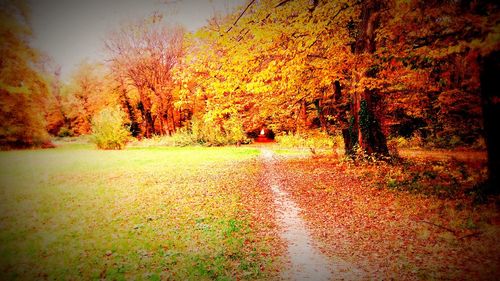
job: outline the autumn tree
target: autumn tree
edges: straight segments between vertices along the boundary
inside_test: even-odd
[[[45,98],[48,92],[48,88],[43,78],[37,71],[35,65],[39,57],[36,51],[30,46],[29,41],[31,37],[31,29],[29,25],[29,9],[24,1],[0,1],[0,38],[2,38],[0,45],[0,124],[0,146],[6,146],[23,147],[42,144],[49,142],[47,133],[45,129],[45,116],[46,107]]]
[[[48,92],[45,98],[46,109],[45,113],[46,127],[47,132],[52,135],[58,135],[62,128],[69,126],[69,120],[64,109],[64,98],[61,91],[63,84],[64,84],[61,77],[61,66],[56,63],[49,55],[42,54],[37,62],[38,73],[42,76],[47,86]]]
[[[60,72],[56,72],[49,81],[50,81],[50,89],[51,87],[50,96],[48,102],[48,107],[46,116],[47,124],[47,131],[52,135],[56,136],[61,135],[65,136],[70,135],[69,126],[70,128],[70,120],[68,115],[68,111],[65,107],[65,99],[61,93],[62,83],[60,80]]]
[[[146,137],[156,134],[173,134],[178,126],[178,112],[175,112],[174,103],[172,75],[171,71],[178,62],[183,53],[183,29],[179,27],[168,27],[162,21],[162,16],[157,13],[148,18],[132,24],[124,26],[120,29],[110,34],[105,43],[110,56],[109,60],[112,71],[116,76],[116,81],[124,81],[135,88],[138,95],[137,107],[140,111],[143,124],[143,132]]]
[[[500,51],[495,51],[481,58],[480,57],[481,73],[480,77],[481,81],[481,97],[484,120],[485,134],[487,144],[488,158],[488,183],[489,191],[499,193],[498,187],[500,183],[499,174],[500,170],[500,151],[498,147],[500,136],[497,123],[499,119],[500,105],[500,97],[497,76],[500,70]]]
[[[251,0],[244,10],[224,18],[215,18],[203,29],[198,34],[198,45],[204,46],[196,56],[198,75],[191,77],[198,90],[202,90],[207,104],[206,110],[211,119],[216,120],[221,124],[231,116],[242,119],[246,131],[260,130],[263,123],[278,131],[283,130],[297,130],[296,122],[309,92],[303,87],[304,83],[300,82],[306,68],[302,60],[303,56],[299,56],[294,43],[286,37],[298,32],[293,29],[300,26],[302,22],[298,22],[291,26],[287,26],[282,23],[296,6],[298,2],[290,3],[291,7],[286,6],[280,7],[270,1],[261,1],[258,5]],[[295,99],[293,95],[302,96]],[[289,17],[294,20],[294,15]],[[303,5],[303,1],[298,4]]]
[[[485,2],[481,3],[482,8],[478,9],[476,4],[466,5],[459,1],[402,2],[387,1],[387,12],[383,13],[379,32],[378,43],[381,47],[377,52],[373,67],[377,70],[377,77],[387,85],[385,95],[389,117],[396,124],[394,133],[407,136],[418,130],[426,139],[429,145],[450,147],[456,143],[471,144],[479,139],[481,134],[481,112],[479,104],[479,72],[476,60],[479,50],[488,45],[485,40],[493,30],[495,9]]]
[[[111,91],[109,83],[106,79],[106,70],[103,65],[96,63],[92,63],[87,60],[83,60],[79,65],[71,77],[69,82],[64,89],[67,98],[66,102],[70,104],[67,108],[70,121],[70,126],[73,133],[78,135],[90,133],[92,117],[103,108],[107,106],[116,104],[116,95]]]
[[[372,61],[372,57],[376,50],[376,41],[377,29],[380,23],[380,14],[383,7],[382,1],[363,1],[361,4],[361,10],[357,27],[354,27],[354,42],[351,43],[351,50],[355,57],[353,70],[351,72],[352,94],[352,102],[350,106],[350,110],[351,116],[349,122],[349,128],[343,132],[347,153],[353,154],[356,144],[361,151],[370,154],[377,154],[386,155],[388,152],[385,135],[383,134],[379,118],[381,113],[376,111],[377,103],[380,98],[378,83],[372,83],[374,76],[370,71],[368,62]]]
[[[348,44],[350,39],[347,25],[350,16],[356,15],[358,5],[354,3],[314,2],[301,1],[250,1],[247,7],[224,21],[212,22],[203,33],[203,38],[214,54],[207,66],[211,67],[204,74],[212,81],[206,90],[218,109],[212,111],[223,115],[227,109],[234,110],[244,119],[248,130],[253,126],[258,128],[263,122],[278,131],[301,131],[313,125],[316,118],[324,130],[335,133],[333,126],[346,126],[345,115],[338,112],[345,111],[346,104],[353,91],[351,80],[355,55],[349,48]],[[385,140],[381,137],[378,146],[383,147]],[[237,101],[230,105],[223,100]],[[368,152],[383,152],[384,148]]]

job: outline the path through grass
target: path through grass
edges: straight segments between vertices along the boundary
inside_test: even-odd
[[[468,196],[463,192],[481,178],[481,166],[478,159],[461,162],[452,159],[436,161],[431,158],[404,160],[401,164],[353,162],[331,156],[318,156],[314,158],[304,158],[281,155],[277,157],[274,169],[284,190],[303,212],[303,217],[323,253],[333,258],[338,257],[362,268],[368,276],[365,280],[500,280],[498,269],[500,265],[500,221],[498,197],[491,197],[489,201],[479,205],[475,204],[472,196]],[[388,179],[396,175],[400,177],[394,186]],[[444,193],[438,186],[447,187],[448,192]]]
[[[19,279],[148,279],[152,280],[167,279],[252,279],[273,277],[274,264],[269,253],[272,244],[256,236],[256,226],[250,227],[250,215],[241,202],[242,187],[256,183],[260,172],[249,163],[261,152],[256,148],[163,148],[131,149],[123,151],[98,151],[84,145],[73,145],[50,150],[0,152],[0,276],[2,280]]]

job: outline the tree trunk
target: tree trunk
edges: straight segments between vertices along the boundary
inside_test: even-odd
[[[349,127],[345,129],[342,129],[342,132],[344,143],[345,154],[348,155],[353,155],[354,153],[353,149],[354,147],[353,143],[351,139],[351,135]]]
[[[299,119],[296,125],[296,130],[299,134],[300,133],[304,132],[307,128],[307,102],[303,98],[300,102],[300,106],[299,110],[298,119]]]
[[[322,131],[327,132],[327,121],[325,116],[325,112],[324,103],[323,99],[316,99],[314,102],[315,108],[316,106],[317,113],[321,128]]]
[[[339,81],[337,79],[334,83],[333,87],[334,91],[334,98],[335,102],[338,102],[341,98],[341,86]]]
[[[358,106],[357,110],[358,126],[358,143],[360,148],[368,154],[388,155],[388,151],[386,139],[382,131],[379,120],[376,115],[375,106],[373,97],[377,94],[373,91],[365,90],[360,99],[357,100],[356,106]]]
[[[140,110],[143,121],[144,127],[144,137],[149,138],[151,137],[154,132],[153,121],[152,116],[150,110],[147,109],[142,101],[140,101],[138,105],[138,109]]]
[[[169,114],[171,121],[171,133],[169,134],[174,134],[176,132],[177,128],[175,120],[175,116],[173,107],[170,103],[169,108]]]
[[[500,94],[498,86],[498,73],[500,73],[500,51],[496,51],[480,59],[480,72],[481,94],[484,128],[484,134],[487,148],[488,158],[488,186],[490,190],[487,190],[491,193],[499,191],[500,157],[500,129],[498,125],[498,120],[500,120]]]
[[[376,90],[370,90],[366,89],[362,90],[358,89],[353,95],[353,100],[351,104],[351,117],[348,130],[343,132],[346,150],[347,154],[353,156],[356,152],[354,148],[357,144],[363,153],[372,154],[387,155],[388,152],[386,139],[381,129],[380,122],[375,110],[377,106],[376,101],[373,97],[377,93]],[[355,54],[371,53],[375,52],[375,32],[378,25],[379,17],[379,12],[381,6],[379,1],[364,1],[362,8],[360,30],[360,35],[356,41],[354,51]],[[355,73],[354,79],[359,81],[364,73],[360,75]]]
[[[164,118],[163,114],[162,116],[161,114],[158,119],[159,120],[160,134],[162,135],[164,135],[169,131],[165,129]]]
[[[140,111],[141,111],[142,116],[145,123],[145,130],[144,130],[146,138],[150,138],[155,132],[154,123],[151,112],[151,102],[147,96],[146,97],[145,89],[143,89],[145,88],[139,89],[140,102],[138,106]]]
[[[124,107],[127,111],[130,123],[130,127],[129,130],[132,136],[136,137],[140,134],[140,130],[134,110],[131,104],[126,92],[127,92],[124,86],[124,85],[123,81],[120,86],[121,90],[121,99],[122,107]]]
[[[149,109],[145,109],[144,116],[145,114],[146,128],[146,138],[149,138],[155,133],[154,124],[151,112]]]
[[[131,134],[133,137],[137,137],[140,133],[140,130],[139,125],[136,118],[134,110],[128,98],[129,97],[124,96],[123,99],[123,105],[127,110],[130,122],[130,126],[129,130]]]

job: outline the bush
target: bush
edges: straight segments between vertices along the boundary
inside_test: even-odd
[[[295,148],[308,148],[312,150],[319,149],[328,149],[339,148],[343,147],[343,138],[339,135],[331,136],[324,132],[312,131],[302,134],[288,134],[280,135],[276,136],[276,140],[280,145],[284,147]]]
[[[179,128],[176,133],[171,136],[158,136],[156,135],[151,138],[132,143],[133,146],[149,147],[154,146],[179,146],[181,147],[193,145],[218,146],[228,145],[242,143],[248,143],[249,141],[243,128],[241,123],[237,119],[231,118],[224,121],[222,127],[215,125],[211,122],[200,120],[195,118],[188,124],[190,126]]]
[[[73,131],[69,129],[65,126],[64,126],[60,128],[57,136],[62,138],[65,137],[70,137],[74,136]]]
[[[173,146],[182,147],[191,145],[195,145],[198,143],[194,139],[191,133],[190,133],[184,128],[180,128],[176,133],[171,136],[165,135],[154,135],[150,138],[145,138],[141,140],[135,140],[129,145],[133,146],[142,147],[155,147],[162,146],[175,147]]]
[[[391,150],[406,149],[416,149],[425,147],[423,139],[419,133],[414,133],[410,138],[406,138],[402,136],[401,136],[390,138],[387,142],[390,152]]]
[[[106,107],[95,116],[92,121],[92,134],[91,141],[95,143],[99,149],[122,149],[128,140],[129,136],[129,130],[124,126],[126,114],[118,107]]]
[[[219,124],[215,124],[213,121],[207,120],[193,119],[191,123],[191,128],[192,138],[198,143],[208,146],[218,146],[235,144],[248,143],[249,141],[244,130],[240,119],[232,117]]]
[[[170,137],[171,146],[177,146],[182,147],[187,146],[194,145],[198,144],[197,140],[194,138],[192,133],[187,130],[188,129],[184,127],[179,129],[178,128],[177,132]]]
[[[474,142],[472,146],[470,147],[473,149],[481,150],[485,150],[486,149],[486,145],[485,140],[483,137],[478,137]]]

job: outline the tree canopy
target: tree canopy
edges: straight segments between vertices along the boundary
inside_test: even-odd
[[[0,146],[15,146],[26,147],[34,145],[40,145],[48,141],[48,135],[45,128],[46,98],[48,94],[48,90],[46,82],[41,74],[37,69],[37,63],[40,57],[36,50],[29,45],[31,30],[29,22],[29,9],[24,1],[0,1],[0,35],[2,39],[0,45],[0,121]]]
[[[397,137],[420,139],[422,145],[433,147],[481,146],[483,132],[480,90],[481,59],[499,50],[499,5],[493,1],[425,1],[381,0],[357,1],[253,0],[229,15],[216,15],[203,27],[191,34],[180,27],[167,24],[159,12],[142,19],[133,19],[108,34],[104,40],[108,58],[101,62],[83,62],[68,82],[62,82],[54,72],[36,70],[37,53],[29,44],[30,33],[28,6],[2,0],[2,96],[2,137],[5,141],[29,143],[46,136],[45,130],[56,135],[76,135],[89,133],[91,118],[105,106],[120,105],[127,114],[127,124],[133,136],[173,135],[180,129],[190,130],[194,121],[200,127],[215,128],[222,133],[238,128],[252,137],[265,126],[277,134],[300,133],[316,130],[343,137],[347,153],[388,154],[387,139]],[[14,118],[7,118],[14,108],[22,108]]]

